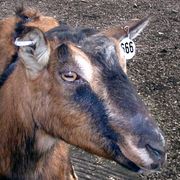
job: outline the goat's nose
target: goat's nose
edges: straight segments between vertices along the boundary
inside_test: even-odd
[[[165,149],[163,146],[156,146],[153,144],[154,145],[150,144],[148,144],[145,146],[148,152],[152,158],[153,158],[154,162],[155,163],[151,164],[151,168],[155,170],[155,169],[159,169],[164,163],[166,158],[166,154]]]
[[[151,154],[151,156],[155,157],[157,160],[160,160],[162,157],[164,153],[163,152],[161,148],[161,150],[156,148],[149,144],[147,144],[146,147],[147,151]]]

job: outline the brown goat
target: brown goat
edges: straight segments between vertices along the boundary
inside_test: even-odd
[[[52,152],[48,155],[49,157],[48,159],[45,154],[43,155],[45,160],[43,161],[39,161],[39,165],[35,166],[37,172],[36,175],[29,173],[22,171],[19,176],[13,175],[11,171],[13,165],[9,158],[12,156],[11,149],[10,147],[3,148],[4,146],[0,149],[0,178],[21,179],[34,179],[34,177],[44,179],[51,179],[52,177],[58,179],[77,179],[73,171],[71,163],[69,157],[69,148],[68,144],[61,140],[61,141],[57,140],[60,141],[53,147]],[[17,48],[14,44],[14,39],[19,35],[15,33],[18,27],[18,23],[22,24],[26,24],[26,26],[32,27],[37,27],[45,32],[59,25],[58,21],[52,17],[44,16],[34,9],[29,8],[27,9],[19,8],[17,11],[16,16],[12,16],[8,18],[1,20],[0,23],[0,73],[3,76],[2,72],[11,67],[7,66],[17,60],[16,59]],[[39,149],[43,151],[44,147],[47,151],[49,149],[46,148],[47,144],[51,144],[52,138],[50,138],[42,131],[38,131],[36,134],[37,138],[41,139],[36,145]],[[7,128],[7,134],[9,130],[8,127],[8,123],[1,125],[0,129]],[[0,81],[3,85],[4,78],[2,78],[2,82]],[[22,129],[17,126],[17,130]],[[17,170],[13,171],[18,174]],[[21,136],[20,134],[19,140],[21,140]],[[13,149],[16,145],[12,145]],[[4,131],[1,131],[1,136]],[[0,106],[4,105],[0,103]],[[26,174],[23,177],[22,174]],[[8,111],[11,112],[10,108]]]
[[[74,29],[64,25],[53,28],[49,26],[47,30],[40,27],[42,22],[35,21],[19,23],[22,21],[16,20],[9,28],[9,43],[10,49],[3,49],[0,62],[6,61],[2,71],[1,77],[5,76],[0,91],[0,142],[1,146],[0,153],[0,175],[5,178],[10,179],[76,179],[68,155],[68,144],[74,145],[89,152],[115,161],[121,165],[134,172],[158,170],[164,164],[166,155],[165,144],[164,138],[161,131],[151,117],[145,106],[138,96],[126,75],[126,61],[119,47],[120,40],[127,36],[126,32],[121,28],[113,28],[100,32],[90,29]],[[147,23],[147,18],[129,27],[129,35],[133,40],[143,29]],[[16,53],[15,47],[12,45],[13,31],[17,34],[19,46],[17,57],[15,61],[8,60]],[[8,54],[3,55],[3,51]],[[10,57],[10,52],[13,52]]]

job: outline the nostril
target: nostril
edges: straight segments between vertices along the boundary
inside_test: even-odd
[[[163,154],[163,152],[157,149],[156,149],[150,145],[148,144],[145,146],[149,153],[153,155],[160,160],[162,158]]]
[[[159,164],[151,164],[151,168],[154,170],[160,169],[159,168]]]

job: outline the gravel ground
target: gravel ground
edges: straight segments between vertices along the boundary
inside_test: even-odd
[[[0,18],[13,14],[14,8],[22,2],[27,6],[33,6],[46,14],[57,18],[58,20],[67,22],[73,26],[86,26],[101,29],[108,26],[121,24],[126,21],[135,18],[142,18],[148,15],[152,17],[149,25],[141,36],[137,38],[137,56],[128,62],[128,73],[131,79],[137,87],[139,93],[149,107],[153,115],[163,130],[167,139],[168,145],[168,161],[166,167],[159,173],[141,177],[141,179],[174,180],[180,179],[180,100],[180,0],[134,0],[130,1],[120,0],[62,0],[22,1],[0,0],[0,6],[1,10],[0,14]],[[72,153],[72,160],[80,180],[81,179],[109,179],[113,180],[128,179],[138,179],[138,177],[131,176],[127,177],[123,176],[124,172],[117,164],[90,155],[79,150],[73,148]]]

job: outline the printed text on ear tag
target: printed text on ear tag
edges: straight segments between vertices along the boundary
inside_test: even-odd
[[[130,39],[127,37],[128,38],[124,38],[120,43],[120,45],[123,50],[125,57],[127,60],[133,58],[135,54],[136,48],[135,50],[135,45],[134,41]]]

